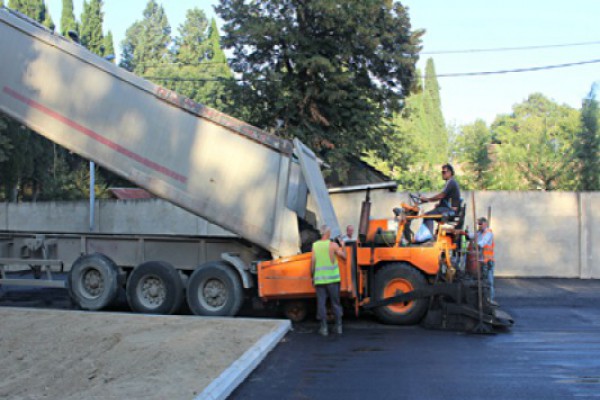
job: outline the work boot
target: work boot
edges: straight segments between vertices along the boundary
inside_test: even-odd
[[[342,335],[343,330],[342,327],[342,322],[343,321],[340,320],[336,321],[335,330],[336,334],[341,335]]]
[[[325,337],[328,336],[328,329],[327,322],[324,320],[322,320],[320,326],[320,328],[318,332],[321,335]]]

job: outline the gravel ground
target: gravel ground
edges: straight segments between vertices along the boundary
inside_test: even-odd
[[[209,384],[262,337],[275,329],[279,322],[274,320],[230,318],[207,318],[184,316],[151,316],[141,315],[0,307],[0,399],[20,399],[192,399],[202,392]]]

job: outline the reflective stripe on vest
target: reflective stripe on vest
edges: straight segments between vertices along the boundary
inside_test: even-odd
[[[483,261],[486,262],[490,261],[494,261],[494,251],[495,245],[494,240],[492,235],[492,239],[491,244],[487,244],[483,246]],[[492,229],[488,228],[483,232],[484,234],[488,232],[488,231],[493,234]]]
[[[315,268],[314,277],[315,285],[319,285],[340,282],[340,275],[337,257],[334,257],[334,263],[332,264],[329,254],[330,240],[321,240],[313,243],[313,253],[315,257]]]

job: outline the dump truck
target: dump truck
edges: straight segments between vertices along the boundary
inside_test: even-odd
[[[317,225],[327,224],[336,238],[342,234],[315,154],[299,140],[285,140],[136,76],[16,12],[1,7],[0,11],[0,111],[54,142],[90,160],[230,234],[219,237],[195,233],[188,236],[127,232],[126,223],[116,223],[117,231],[100,226],[88,233],[82,228],[61,231],[27,222],[27,228],[11,225],[0,231],[0,284],[29,284],[33,281],[10,278],[5,268],[14,264],[38,268],[37,286],[66,287],[79,308],[99,311],[115,301],[118,291],[124,287],[130,307],[137,312],[170,314],[176,312],[185,300],[194,315],[235,316],[246,299],[283,306],[287,316],[297,319],[306,311],[306,300],[315,297],[310,271],[310,246]],[[346,246],[350,256],[341,264],[343,301],[357,313],[372,310],[383,323],[412,324],[423,321],[434,327],[468,329],[478,326],[510,326],[513,320],[485,302],[485,285],[468,274],[448,274],[456,248],[456,235],[440,228],[434,245],[412,245],[396,239],[410,231],[410,226],[396,223],[394,229],[370,217],[368,196],[363,205],[359,240]],[[52,271],[68,272],[66,283],[53,279]],[[392,219],[405,215],[404,222],[423,215],[406,216],[407,208]],[[161,215],[147,215],[150,224],[161,219]],[[393,245],[382,242],[382,238],[394,236]]]

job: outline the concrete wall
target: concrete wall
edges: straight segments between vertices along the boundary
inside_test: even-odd
[[[600,278],[600,192],[583,193],[563,192],[496,192],[480,191],[475,193],[476,217],[488,216],[488,209],[491,209],[491,226],[495,235],[496,250],[497,276],[510,277],[537,277]],[[360,215],[360,206],[365,196],[364,192],[332,194],[332,198],[341,227],[352,224],[358,227]],[[408,202],[408,193],[396,193],[378,190],[371,193],[371,216],[377,218],[394,217],[391,210],[402,202]],[[468,205],[466,223],[472,231],[474,224],[471,192],[463,192],[462,195]],[[425,204],[425,210],[433,209],[433,204]]]
[[[600,278],[600,192],[584,193],[560,192],[475,192],[476,217],[486,216],[491,208],[491,225],[495,234],[497,267],[496,275],[506,277],[533,277]],[[97,201],[96,206],[95,232],[104,233],[181,235],[235,236],[225,230],[161,199],[135,201]],[[70,232],[89,233],[89,212],[87,202],[0,204],[0,230],[9,230],[41,232]],[[358,228],[361,204],[365,196],[364,192],[331,194],[341,228],[353,223]],[[378,190],[371,192],[371,216],[377,218],[393,217],[392,210],[402,202],[408,202],[408,194]],[[462,192],[463,197],[468,204],[466,224],[472,230],[475,225],[473,221],[472,192]],[[426,203],[425,211],[434,206]]]
[[[168,202],[158,199],[128,201],[102,200],[95,203],[94,233],[120,234],[179,235],[208,236],[225,236],[232,237],[236,235],[224,229],[186,211]],[[90,233],[89,226],[89,203],[84,202],[67,202],[11,203],[0,203],[0,230],[38,232],[79,233],[83,234]]]

